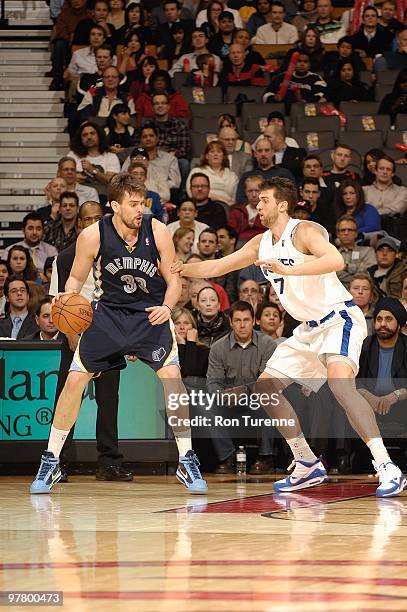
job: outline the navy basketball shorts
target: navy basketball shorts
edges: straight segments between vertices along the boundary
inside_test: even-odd
[[[172,365],[179,366],[178,351],[173,323],[171,319],[163,324],[153,326],[148,320],[148,313],[144,311],[136,311],[122,307],[114,308],[99,302],[94,310],[93,324],[82,334],[76,349],[70,370],[88,373],[96,373],[114,369],[122,369],[126,367],[125,355],[134,355],[156,371],[165,366]]]

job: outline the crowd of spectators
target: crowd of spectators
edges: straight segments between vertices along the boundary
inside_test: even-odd
[[[388,384],[366,390],[378,415],[390,414],[392,403],[384,413],[382,397],[398,386],[392,378],[407,378],[407,356],[405,334],[407,295],[406,241],[400,228],[406,229],[407,189],[396,173],[406,161],[403,151],[392,156],[379,147],[366,152],[359,168],[342,130],[328,157],[300,147],[287,126],[291,106],[323,105],[337,113],[342,102],[361,103],[374,100],[374,84],[379,70],[400,70],[392,91],[382,99],[378,113],[389,116],[391,126],[407,109],[407,24],[397,19],[394,0],[385,0],[379,7],[367,5],[357,30],[352,32],[352,9],[335,15],[330,0],[236,0],[133,2],[122,0],[50,0],[53,21],[51,89],[64,90],[71,144],[45,188],[44,206],[24,217],[22,241],[6,250],[0,263],[0,305],[4,319],[0,324],[0,334],[18,338],[40,333],[41,339],[57,336],[57,330],[44,331],[49,305],[46,300],[53,257],[77,240],[79,207],[86,201],[100,202],[106,215],[110,213],[105,190],[112,176],[122,169],[135,174],[147,189],[145,212],[168,224],[178,258],[188,262],[225,257],[263,230],[256,208],[263,179],[283,175],[298,186],[298,203],[293,216],[322,224],[342,254],[346,265],[338,275],[366,316],[369,334],[362,356],[361,371],[364,377],[389,377]],[[283,308],[276,294],[254,266],[218,278],[183,280],[183,291],[173,315],[184,380],[206,379],[209,386],[237,387],[254,381],[277,344],[290,336],[297,323]],[[219,90],[223,97],[236,90],[235,111],[230,112],[231,103],[219,111],[216,123],[199,141],[195,128],[199,120],[179,86],[181,74],[196,106],[204,103],[208,90]],[[243,133],[242,104],[253,102],[238,89],[249,86],[261,89],[265,119],[254,134]],[[255,474],[272,469],[278,441],[260,431],[259,454],[252,468]],[[231,470],[235,448],[229,432],[221,440],[213,438],[221,474]],[[289,50],[270,62],[260,48],[252,45],[291,45]],[[350,456],[349,448],[336,447],[331,464],[349,467],[337,457]],[[299,55],[284,93],[285,74],[295,51]],[[370,85],[360,79],[360,71],[370,72]],[[283,112],[275,107],[268,103],[284,103]]]

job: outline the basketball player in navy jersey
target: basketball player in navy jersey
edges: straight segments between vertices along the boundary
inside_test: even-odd
[[[261,221],[268,230],[252,239],[239,250],[221,259],[184,265],[180,260],[171,267],[172,272],[196,278],[220,276],[255,263],[260,266],[266,279],[271,282],[287,312],[302,323],[295,329],[292,337],[278,345],[255,386],[256,391],[269,390],[280,393],[278,406],[263,406],[274,418],[293,419],[295,426],[280,426],[279,429],[294,454],[295,470],[286,478],[273,483],[277,492],[291,492],[317,485],[329,480],[322,463],[314,454],[303,436],[295,411],[281,392],[295,380],[317,392],[327,378],[331,390],[344,409],[353,428],[369,447],[380,482],[376,492],[379,497],[395,496],[404,489],[407,483],[401,471],[391,460],[381,438],[372,407],[356,388],[355,379],[359,366],[359,357],[363,341],[367,334],[366,324],[362,311],[353,303],[351,295],[338,280],[336,272],[344,268],[343,257],[329,241],[327,230],[316,223],[290,218],[297,201],[296,188],[290,180],[277,177],[263,183],[257,207]]]
[[[177,346],[171,314],[181,294],[181,284],[178,276],[171,274],[170,267],[175,257],[175,251],[170,234],[165,225],[150,216],[143,216],[145,189],[131,174],[121,173],[113,177],[108,189],[108,197],[114,214],[103,217],[100,221],[84,229],[78,237],[75,257],[70,276],[65,286],[65,294],[57,294],[54,301],[62,295],[79,293],[93,266],[95,276],[94,313],[92,325],[82,334],[74,356],[65,386],[58,400],[47,449],[42,456],[40,468],[31,486],[31,493],[49,493],[56,482],[60,479],[59,456],[70,430],[77,418],[84,389],[93,375],[103,371],[126,368],[125,356],[141,359],[156,371],[162,382],[166,396],[170,393],[181,393],[185,392],[180,375]],[[181,424],[173,429],[179,453],[179,462],[176,477],[192,493],[207,493],[207,485],[199,470],[199,462],[191,447],[191,431],[184,420],[188,417],[188,409],[182,404],[174,422]]]

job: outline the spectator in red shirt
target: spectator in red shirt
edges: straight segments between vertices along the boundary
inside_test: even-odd
[[[266,79],[262,67],[245,58],[246,54],[245,49],[242,44],[234,43],[230,47],[229,52],[229,56],[225,59],[220,81],[224,89],[230,86],[253,86],[266,87]]]
[[[238,234],[238,248],[256,235],[264,232],[265,228],[262,224],[256,208],[259,200],[259,196],[263,179],[261,176],[254,175],[249,177],[245,181],[245,192],[247,199],[247,204],[236,205],[231,210],[229,217],[228,223]]]
[[[136,116],[137,120],[137,125],[140,126],[143,118],[152,118],[154,115],[153,103],[152,99],[155,94],[167,94],[170,105],[169,112],[169,118],[189,118],[190,114],[188,104],[180,92],[174,90],[171,84],[171,80],[169,74],[164,70],[155,70],[150,79],[150,85],[149,92],[141,93],[135,101]]]

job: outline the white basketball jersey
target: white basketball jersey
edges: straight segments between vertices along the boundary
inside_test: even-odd
[[[353,299],[351,295],[340,282],[335,272],[319,275],[283,276],[262,268],[262,271],[266,279],[271,282],[285,310],[294,318],[300,321],[319,320],[332,311],[335,305]],[[302,220],[296,219],[290,219],[279,241],[273,245],[271,230],[266,231],[262,237],[259,249],[259,260],[277,260],[286,265],[298,265],[317,258],[300,252],[293,245],[292,238],[294,230]],[[317,227],[328,241],[329,237],[327,231],[319,224],[307,221]]]

